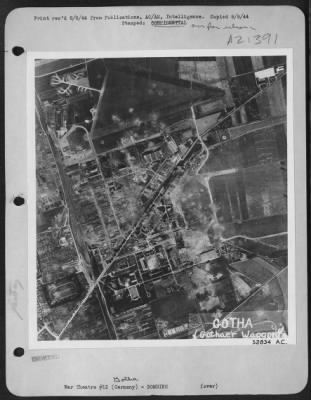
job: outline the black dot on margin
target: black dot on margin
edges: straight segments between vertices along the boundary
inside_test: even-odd
[[[15,357],[22,357],[24,354],[24,349],[20,347],[18,347],[14,349],[13,353]]]
[[[12,48],[12,52],[15,56],[19,56],[24,53],[24,48],[20,46],[15,46]]]
[[[20,196],[16,196],[13,201],[16,206],[22,206],[25,202],[24,198]]]

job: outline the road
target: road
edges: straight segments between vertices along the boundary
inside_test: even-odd
[[[59,153],[52,138],[45,120],[41,103],[39,98],[36,96],[36,112],[42,128],[49,142],[50,148],[57,166],[62,187],[65,201],[66,205],[69,210],[69,222],[73,236],[81,257],[84,261],[82,267],[84,267],[84,274],[89,284],[93,281],[91,269],[86,266],[90,266],[90,262],[88,253],[88,249],[83,237],[83,234],[80,225],[77,223],[78,217],[77,218],[78,211],[75,203],[73,197],[72,185],[64,170],[62,161]]]
[[[92,286],[94,279],[93,273],[91,267],[91,263],[89,259],[88,250],[87,246],[84,240],[82,231],[80,226],[77,222],[78,218],[76,214],[78,212],[74,201],[71,183],[64,170],[60,155],[49,132],[49,130],[43,115],[43,110],[39,98],[36,98],[36,109],[39,120],[48,140],[58,169],[66,204],[70,211],[69,224],[75,241],[78,245],[80,254],[82,253],[84,261],[81,266],[85,277],[89,285]],[[111,339],[116,339],[116,332],[108,310],[106,302],[98,288],[94,292],[97,298]]]

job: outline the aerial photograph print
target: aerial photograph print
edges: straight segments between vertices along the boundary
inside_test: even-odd
[[[39,58],[34,61],[36,170],[36,244],[37,258],[33,278],[36,282],[35,304],[37,326],[33,327],[38,342],[66,341],[177,340],[186,339],[192,342],[199,338],[201,344],[229,340],[237,344],[244,340],[272,342],[280,338],[286,342],[291,327],[288,323],[288,299],[287,60],[286,55],[226,56],[117,58]]]

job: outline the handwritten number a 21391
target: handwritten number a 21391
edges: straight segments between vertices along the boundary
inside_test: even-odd
[[[228,45],[226,46],[233,45],[240,45],[245,43],[246,42],[250,43],[257,46],[264,44],[269,45],[273,44],[275,45],[277,43],[278,39],[278,34],[265,33],[263,34],[248,35],[246,36],[238,35],[234,35],[230,34],[226,44]]]

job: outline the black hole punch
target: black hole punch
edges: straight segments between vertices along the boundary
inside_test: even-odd
[[[15,56],[19,56],[24,53],[24,48],[20,46],[15,46],[12,48],[12,52]]]
[[[13,201],[16,206],[20,206],[24,204],[25,202],[24,198],[20,196],[16,196],[18,197],[15,197]]]
[[[24,354],[24,349],[20,347],[18,347],[14,349],[13,353],[15,357],[22,357]]]

